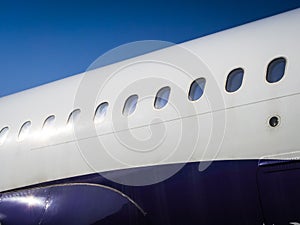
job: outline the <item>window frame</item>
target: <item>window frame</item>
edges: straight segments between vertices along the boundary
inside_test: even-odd
[[[122,115],[127,117],[133,115],[137,109],[137,105],[139,98],[140,97],[136,94],[132,94],[134,95],[130,95],[125,101],[123,105],[122,114]],[[133,110],[131,109],[132,105],[133,102],[134,109]]]
[[[78,107],[77,109],[74,109],[69,115],[67,121],[67,126],[73,126],[79,119],[80,113],[81,115],[81,111]]]
[[[171,87],[169,86],[165,86],[161,88],[157,91],[157,92],[155,96],[154,103],[154,109],[159,110],[163,109],[164,108],[168,105],[171,93]],[[165,93],[162,93],[165,90],[169,91],[167,92],[168,94],[167,99],[162,98],[162,95],[160,95],[161,93],[163,94]],[[162,99],[159,101],[166,101],[166,103],[164,105],[160,106],[157,107],[158,101],[158,99]]]
[[[194,80],[193,81],[190,85],[190,87],[188,93],[188,97],[189,101],[194,102],[195,102],[201,99],[204,94],[205,89],[206,85],[206,79],[203,77],[199,77],[201,78],[198,78]],[[198,85],[195,87],[199,87],[202,91],[202,94],[197,98],[193,98],[192,100],[191,95],[191,93],[193,89],[193,85],[196,84]],[[198,82],[200,80],[204,80],[204,84],[203,88],[200,86]]]
[[[4,144],[6,140],[9,133],[10,129],[8,126],[3,127],[0,131],[0,145]]]
[[[283,56],[278,56],[280,57],[273,58],[267,65],[265,80],[268,84],[274,84],[280,82],[283,78],[284,80],[284,78],[286,74],[286,70],[288,62],[287,58]],[[277,61],[279,60],[284,60],[284,70],[282,76],[276,81],[271,81],[268,79],[269,75],[271,72],[270,72],[272,64],[276,62]]]
[[[244,68],[241,67],[237,67],[239,68],[232,69],[228,74],[226,78],[225,88],[226,92],[230,94],[234,93],[238,91],[242,88],[244,79],[245,72]],[[237,75],[238,73],[236,72],[242,72],[242,76],[241,81],[238,87],[239,88],[234,89],[230,89],[228,88],[230,80],[230,79],[233,75]]]
[[[32,122],[29,120],[25,122],[24,122],[19,130],[18,137],[18,141],[22,141],[26,139],[27,138],[29,133],[32,126]]]
[[[51,115],[47,117],[44,121],[42,129],[44,130],[49,128],[53,127],[56,119],[56,116],[55,115]],[[53,119],[51,122],[50,119],[51,119],[53,118]]]
[[[105,118],[106,117],[109,106],[109,104],[106,100],[105,102],[102,102],[99,104],[98,105],[94,112],[94,117],[93,119],[94,123],[98,123],[96,124],[103,122],[103,121]],[[99,111],[101,110],[101,114],[103,109],[104,111],[105,109],[104,115],[101,115],[97,116]],[[100,108],[103,106],[105,108]]]

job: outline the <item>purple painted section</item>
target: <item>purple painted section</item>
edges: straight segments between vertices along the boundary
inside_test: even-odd
[[[78,184],[69,184],[71,185],[54,186],[32,189],[10,193],[3,194],[1,197],[0,208],[2,225],[32,225],[36,224],[59,225],[65,225],[70,224],[74,225],[95,224],[118,224],[143,224],[144,214],[132,201],[120,193],[105,187],[96,185]]]
[[[263,210],[264,220],[267,222],[264,224],[293,224],[292,222],[296,222],[295,224],[300,224],[300,164],[298,160],[282,161],[275,160],[270,163],[264,166],[260,166],[257,177],[258,177],[258,184],[261,198],[261,202]]]
[[[0,220],[3,225],[51,224],[60,225],[72,224],[89,225],[124,225],[128,224],[139,225],[147,224],[152,225],[197,225],[201,224],[208,225],[222,224],[239,225],[274,225],[289,224],[293,222],[300,222],[300,188],[300,161],[274,161],[242,160],[244,161],[221,161],[213,162],[207,170],[199,172],[199,163],[188,163],[176,174],[163,182],[146,186],[127,186],[110,181],[100,174],[94,174],[51,182],[9,193],[3,193],[0,199]],[[152,176],[165,167],[167,170],[170,165],[152,167],[138,168],[112,172],[114,177],[133,179],[147,172],[148,176]],[[21,197],[28,197],[32,201],[31,205]],[[40,203],[31,199],[32,197],[40,199]],[[80,185],[74,183],[90,183],[86,185]],[[130,197],[129,200],[124,194]]]
[[[26,225],[39,224],[45,212],[46,201],[48,197],[49,193],[49,189],[41,189],[29,190],[31,189],[22,191],[4,194],[1,196],[0,203],[0,212],[1,224],[13,225],[22,224]]]

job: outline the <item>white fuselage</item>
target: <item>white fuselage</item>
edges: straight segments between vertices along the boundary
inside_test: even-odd
[[[299,158],[300,140],[298,133],[300,123],[299,119],[300,105],[300,43],[300,8],[286,13],[157,51],[90,71],[65,79],[9,96],[0,99],[0,129],[8,127],[8,132],[1,138],[0,153],[0,192],[54,180],[107,171],[152,165],[200,161],[275,158]],[[284,57],[287,63],[284,76],[278,83],[267,83],[266,74],[269,62],[278,57]],[[229,93],[224,89],[228,74],[235,68],[242,68],[244,72],[242,86],[235,92]],[[206,83],[203,97],[196,101],[189,101],[188,94],[191,83],[196,79],[202,77],[206,79]],[[166,86],[170,87],[169,103],[160,110],[154,108],[153,104],[157,91]],[[122,114],[124,103],[128,97],[135,94],[139,96],[135,112],[127,117]],[[94,123],[95,109],[103,102],[108,102],[109,106],[105,117],[98,123]],[[73,121],[74,125],[68,125],[68,119],[72,110],[80,109],[79,117]],[[55,116],[54,122],[48,130],[43,129],[44,121],[51,115]],[[20,140],[20,130],[23,124],[29,120],[31,125]],[[269,120],[272,116],[277,116],[280,120],[278,127],[270,127]],[[158,138],[153,131],[163,133]]]

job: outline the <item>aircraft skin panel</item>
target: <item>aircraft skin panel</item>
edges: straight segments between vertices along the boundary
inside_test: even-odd
[[[200,162],[188,163],[176,174],[163,182],[145,186],[128,186],[113,182],[107,179],[109,173],[113,173],[114,177],[120,176],[120,180],[141,180],[144,174],[153,175],[166,172],[176,165],[167,165],[114,171],[100,174],[94,174],[54,181],[31,187],[27,189],[14,192],[3,193],[0,198],[0,208],[2,212],[6,201],[34,212],[42,207],[47,206],[43,215],[35,213],[28,217],[28,221],[38,218],[45,224],[69,224],[105,224],[106,220],[100,216],[105,212],[110,216],[110,221],[123,221],[117,219],[123,219],[124,224],[171,224],[178,225],[183,223],[192,224],[205,224],[210,225],[223,223],[236,225],[241,224],[249,225],[274,224],[289,224],[289,222],[300,221],[297,205],[300,199],[300,194],[298,190],[299,178],[300,161],[285,161],[260,165],[260,160],[229,160],[227,161],[214,161],[206,171],[202,172],[198,170]],[[26,224],[24,218],[24,212],[18,211],[14,208],[10,208],[12,217],[3,218],[3,224]],[[112,201],[106,190],[102,186],[122,191],[124,195],[131,196],[132,201],[127,201],[126,198]],[[122,207],[113,207],[109,209],[107,202],[116,204],[133,206],[128,213],[122,214]],[[93,212],[94,217],[89,217],[86,208],[90,204],[90,210],[98,206],[98,213]],[[21,201],[8,198],[8,196],[18,196],[25,199]],[[90,223],[90,218],[95,218],[95,223]],[[94,184],[101,184],[99,191]],[[59,189],[62,188],[69,189],[65,192]],[[89,189],[83,186],[89,184]],[[117,199],[122,197],[116,194]],[[102,202],[105,195],[106,201]],[[62,211],[59,214],[56,210]]]
[[[120,224],[179,224],[246,224],[253,225],[300,224],[299,207],[300,193],[297,189],[299,182],[300,139],[298,134],[300,105],[300,63],[300,8],[292,11],[187,42],[99,68],[68,78],[5,97],[0,99],[1,112],[0,127],[0,225],[37,224],[85,224],[89,225]],[[270,71],[277,71],[277,82],[268,82]],[[193,97],[192,85],[196,80],[200,89]],[[282,62],[276,65],[272,62]]]
[[[218,124],[213,124],[213,119],[218,122],[224,118],[222,112],[218,111],[213,114],[204,114],[179,120],[174,120],[164,123],[165,129],[169,131],[169,135],[164,139],[164,143],[158,147],[156,151],[148,152],[146,157],[133,151],[117,139],[115,133],[75,140],[75,136],[65,143],[55,143],[51,145],[46,145],[42,142],[36,142],[34,147],[30,142],[15,143],[19,146],[12,149],[3,147],[5,158],[0,158],[2,168],[6,168],[6,173],[0,173],[1,185],[2,190],[8,190],[52,180],[99,172],[130,168],[130,165],[139,166],[156,165],[158,161],[162,164],[167,164],[198,161],[239,160],[248,159],[259,159],[264,157],[285,158],[284,154],[295,152],[293,158],[299,157],[299,150],[300,142],[298,135],[299,120],[296,120],[299,108],[299,94],[253,104],[246,105],[226,110],[227,127],[224,134],[215,128]],[[148,126],[125,131],[116,134],[122,136],[126,135],[141,135],[149,130]],[[280,115],[280,125],[274,129],[267,123],[272,115]],[[195,123],[199,123],[199,130],[194,131],[195,136],[190,134]],[[214,142],[210,142],[212,132],[219,135]],[[183,136],[179,131],[183,124],[187,136]],[[174,148],[178,151],[172,154]],[[9,179],[15,176],[19,179]],[[94,151],[96,145],[98,150]],[[255,148],[252,143],[256,143]]]

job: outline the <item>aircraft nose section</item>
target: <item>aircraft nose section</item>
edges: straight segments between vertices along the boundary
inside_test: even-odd
[[[64,225],[68,224],[73,225],[91,225],[124,224],[122,225],[131,224],[138,225],[145,224],[145,214],[141,208],[127,196],[116,190],[105,186],[88,184],[66,184],[68,185],[51,186],[43,188],[33,189],[11,193],[6,193],[1,196],[0,201],[0,219],[1,225],[31,225],[35,224],[52,225]]]

